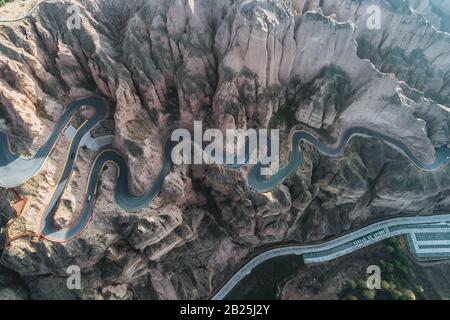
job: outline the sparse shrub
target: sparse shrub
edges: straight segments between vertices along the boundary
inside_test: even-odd
[[[376,296],[377,292],[376,290],[363,290],[363,291],[362,295],[364,299],[369,300],[374,300]]]

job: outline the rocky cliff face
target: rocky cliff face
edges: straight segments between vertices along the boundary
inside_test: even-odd
[[[19,137],[17,149],[30,154],[43,143],[68,100],[94,93],[104,96],[112,108],[111,117],[104,126],[115,133],[114,146],[127,157],[131,173],[131,189],[138,195],[149,188],[160,168],[163,141],[173,128],[192,126],[193,120],[202,120],[208,128],[256,128],[277,127],[282,130],[282,160],[288,160],[288,133],[293,127],[306,128],[332,145],[344,129],[356,125],[371,128],[400,139],[423,161],[432,161],[435,147],[449,145],[450,45],[445,16],[450,12],[443,1],[411,1],[414,11],[405,0],[374,1],[381,9],[381,30],[369,30],[366,23],[367,5],[355,0],[323,1],[132,0],[49,1],[41,4],[32,16],[19,23],[0,26],[0,100],[4,129]],[[3,253],[1,264],[20,273],[34,298],[207,298],[249,253],[260,246],[291,240],[306,242],[325,239],[383,216],[398,214],[425,214],[450,209],[450,168],[434,173],[419,172],[396,151],[379,141],[359,138],[353,140],[342,158],[330,159],[320,156],[315,149],[305,145],[305,163],[278,188],[269,194],[256,194],[246,183],[246,169],[235,171],[215,166],[175,167],[167,178],[161,194],[149,208],[139,213],[125,213],[116,207],[113,200],[114,172],[112,167],[103,174],[93,221],[80,237],[63,245],[25,238],[14,242]],[[76,211],[79,194],[95,154],[83,150],[65,202],[65,210]],[[83,288],[80,292],[62,289],[67,266],[77,264],[83,269]],[[31,184],[22,188],[37,209],[44,207],[50,189]],[[75,3],[80,9],[81,29],[69,30],[67,26],[67,7]],[[64,148],[59,146],[45,170],[50,177],[56,173]]]

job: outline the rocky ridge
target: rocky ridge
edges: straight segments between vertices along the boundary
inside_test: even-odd
[[[401,139],[423,162],[432,160],[435,147],[449,145],[449,40],[442,14],[435,10],[413,10],[403,1],[375,1],[382,9],[382,30],[367,30],[364,17],[367,7],[359,1],[219,1],[195,0],[151,0],[45,1],[32,16],[17,24],[0,26],[0,100],[5,129],[19,135],[30,154],[41,145],[68,100],[95,93],[104,96],[110,103],[115,133],[114,146],[127,157],[132,179],[131,190],[138,195],[149,188],[161,164],[162,142],[172,128],[190,126],[193,120],[203,120],[207,127],[230,128],[279,127],[285,142],[292,127],[305,128],[332,144],[345,128],[357,125],[371,128]],[[3,251],[1,262],[5,267],[17,271],[34,298],[86,298],[109,299],[152,298],[207,298],[246,257],[257,248],[290,240],[305,242],[323,240],[380,217],[398,214],[423,214],[447,210],[450,206],[450,168],[435,173],[419,172],[397,152],[379,141],[356,138],[348,147],[344,158],[326,159],[309,146],[305,146],[305,161],[301,168],[270,194],[256,194],[246,183],[246,169],[235,171],[215,166],[175,167],[167,178],[161,194],[149,208],[139,213],[123,213],[113,202],[114,168],[103,173],[93,221],[79,238],[63,245],[24,238]],[[69,291],[58,285],[67,277],[66,268],[74,263],[83,269],[83,290]],[[80,7],[81,30],[67,30],[67,6],[74,3]],[[39,189],[22,188],[41,207],[46,201]],[[93,154],[85,153],[77,164],[79,173],[86,172]],[[288,157],[288,143],[282,143],[282,162]],[[81,186],[84,178],[75,175],[71,186]],[[75,208],[78,194],[65,198]],[[47,170],[53,175],[58,169],[50,166]],[[58,160],[58,151],[51,160]]]

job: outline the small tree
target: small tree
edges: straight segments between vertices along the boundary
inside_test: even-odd
[[[355,281],[352,279],[353,280],[349,280],[347,283],[347,287],[351,290],[352,290],[352,291],[357,289],[357,285]]]
[[[384,280],[381,282],[381,288],[384,290],[389,290],[391,287],[390,283]]]
[[[405,290],[404,292],[403,290],[402,298],[406,300],[416,300],[416,296],[414,292],[411,290]]]
[[[364,299],[369,300],[374,300],[377,292],[375,291],[377,290],[369,290],[365,289],[367,290],[363,290],[362,296],[363,294]]]
[[[424,291],[424,289],[422,285],[417,285],[415,289],[417,290],[414,290],[418,293],[423,293]]]

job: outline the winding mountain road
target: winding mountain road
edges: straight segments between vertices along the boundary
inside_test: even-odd
[[[171,152],[175,143],[168,138],[165,143],[163,164],[159,174],[148,192],[143,197],[134,197],[128,190],[128,168],[125,160],[117,151],[107,150],[100,153],[96,159],[90,173],[82,211],[76,221],[69,227],[62,229],[56,228],[53,222],[54,213],[71,176],[81,138],[108,115],[107,103],[99,97],[88,97],[70,103],[47,141],[31,159],[22,159],[11,152],[8,136],[0,131],[0,186],[7,188],[15,187],[27,181],[39,172],[61,134],[79,108],[83,106],[93,106],[96,111],[93,117],[82,124],[73,137],[64,169],[51,200],[43,216],[40,235],[50,241],[59,242],[69,241],[80,234],[88,225],[91,219],[95,202],[98,180],[105,165],[112,162],[117,168],[117,183],[115,191],[115,200],[124,210],[134,212],[142,210],[157,196],[172,165]],[[242,268],[214,295],[214,299],[223,299],[239,281],[259,264],[276,256],[293,254],[304,255],[305,261],[316,262],[334,259],[386,238],[407,233],[423,224],[438,223],[448,224],[450,215],[436,215],[438,216],[398,218],[376,223],[323,244],[304,246],[295,246],[273,249],[263,253],[251,260]],[[418,169],[430,171],[437,170],[450,162],[450,148],[437,149],[435,159],[432,163],[423,163],[401,142],[393,138],[365,128],[354,127],[344,133],[335,148],[323,144],[311,134],[305,131],[295,131],[291,137],[291,153],[289,162],[274,175],[266,179],[261,173],[262,165],[256,165],[250,168],[248,175],[249,185],[257,192],[269,192],[275,188],[300,166],[303,160],[300,145],[301,140],[311,144],[322,154],[331,157],[341,157],[349,140],[356,135],[380,139],[391,145],[404,154]],[[393,231],[392,226],[412,226]],[[243,165],[230,165],[231,168],[238,168]],[[246,160],[250,155],[246,154]]]
[[[115,164],[118,169],[118,174],[115,198],[117,204],[127,211],[137,212],[143,209],[157,196],[172,165],[171,151],[175,143],[167,138],[164,149],[164,160],[160,172],[149,191],[141,197],[135,197],[128,191],[128,168],[124,159],[119,153],[113,150],[104,151],[97,157],[90,174],[83,209],[78,218],[70,227],[63,229],[57,229],[54,225],[53,220],[54,212],[66,187],[72,172],[80,142],[84,135],[105,118],[109,112],[106,102],[98,97],[89,97],[71,102],[58,122],[48,140],[31,159],[22,159],[11,152],[7,135],[0,131],[0,186],[7,188],[12,188],[22,184],[37,174],[41,169],[59,137],[78,109],[83,106],[90,106],[96,109],[95,115],[81,125],[73,137],[65,167],[52,198],[44,214],[41,231],[41,235],[49,240],[57,242],[63,242],[71,240],[83,231],[90,221],[95,200],[98,179],[103,167],[109,163]],[[431,163],[423,163],[401,142],[393,138],[365,128],[356,127],[348,130],[344,133],[336,147],[331,147],[323,144],[311,134],[305,131],[295,131],[291,138],[291,155],[288,163],[275,174],[267,179],[261,175],[262,165],[258,164],[250,168],[248,175],[248,183],[255,191],[263,193],[273,190],[301,165],[303,159],[299,145],[301,141],[306,141],[316,147],[320,153],[332,157],[337,157],[343,155],[346,145],[353,136],[359,135],[378,138],[392,145],[405,154],[416,167],[423,170],[436,170],[450,162],[450,148],[437,149],[435,161]],[[243,165],[230,165],[231,168],[238,168]],[[250,158],[247,153],[246,159]]]

